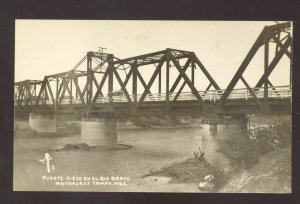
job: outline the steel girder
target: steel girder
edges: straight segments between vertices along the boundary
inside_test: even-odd
[[[152,87],[154,81],[158,79],[159,94],[161,91],[161,71],[164,64],[166,64],[166,96],[170,96],[169,93],[173,92],[177,86],[182,77],[185,81],[183,85],[179,90],[178,95],[181,91],[186,82],[190,88],[195,96],[196,96],[200,103],[203,102],[198,90],[194,87],[194,74],[191,80],[185,73],[185,72],[192,62],[193,64],[193,69],[195,68],[195,64],[199,65],[201,69],[212,85],[216,89],[220,88],[217,84],[209,74],[206,69],[200,61],[193,52],[183,51],[169,48],[165,50],[147,54],[129,58],[124,59],[114,60],[117,58],[111,57],[111,62],[109,62],[109,67],[104,74],[100,85],[102,85],[107,77],[109,82],[112,81],[112,76],[115,76],[121,87],[121,89],[124,93],[129,103],[133,104],[134,109],[136,109],[144,103],[144,100],[147,94],[151,94],[150,88]],[[147,84],[145,80],[139,70],[146,65],[155,65],[155,70]],[[171,64],[179,71],[179,75],[175,83],[170,90],[169,87],[169,70]],[[117,70],[119,67],[127,64],[129,70],[124,81],[120,77]],[[137,93],[137,80],[141,80],[140,81],[144,89],[138,101],[136,97]],[[129,92],[126,87],[131,77],[133,86],[132,89],[133,100],[129,97]],[[101,89],[98,89],[96,93],[93,98],[91,106],[93,107]],[[183,68],[178,61],[182,59],[188,60]],[[166,105],[170,104],[169,98],[166,97]],[[173,100],[176,101],[177,97]],[[109,91],[113,91],[110,88]]]
[[[15,90],[14,97],[15,105],[17,109],[21,107],[22,105],[27,107],[28,108],[32,107],[36,100],[37,95],[36,95],[41,85],[42,81],[38,80],[23,80],[25,81],[16,82],[14,86],[15,86]]]
[[[256,100],[259,107],[264,111],[268,111],[268,85],[272,85],[268,77],[272,72],[284,54],[292,61],[292,38],[288,30],[291,26],[291,22],[287,22],[269,26],[265,26],[243,61],[239,68],[222,95],[218,103],[218,107],[225,105],[229,95],[239,80],[241,80],[247,88],[251,94]],[[257,83],[255,87],[258,91],[264,84],[264,100],[263,105],[257,98],[254,92],[246,81],[243,76],[244,71],[246,70],[250,62],[253,58],[261,46],[264,46],[264,72],[260,79]],[[275,56],[269,64],[269,43],[276,43]],[[284,38],[282,34],[286,34]],[[290,65],[290,72],[292,68]],[[287,49],[291,48],[290,51]]]
[[[43,81],[38,81],[40,85],[40,89],[33,103],[29,105],[37,109],[47,107],[57,111],[67,95],[69,96],[69,105],[71,109],[73,105],[73,95],[78,96],[80,102],[84,107],[84,111],[92,111],[99,96],[104,96],[102,90],[105,83],[108,83],[108,92],[112,92],[114,87],[114,79],[115,79],[126,97],[128,103],[132,104],[135,109],[143,105],[145,97],[151,93],[151,88],[155,80],[158,80],[159,93],[161,92],[162,86],[162,78],[161,72],[165,64],[166,74],[166,106],[169,106],[176,101],[184,86],[188,85],[200,104],[204,102],[199,93],[200,88],[196,88],[194,82],[197,77],[194,72],[194,69],[199,68],[208,80],[210,84],[207,90],[211,87],[218,89],[220,88],[210,75],[204,66],[193,52],[172,49],[168,48],[169,49],[147,54],[124,59],[115,58],[112,54],[93,52],[88,52],[73,69],[69,71],[46,76],[44,77]],[[140,71],[142,66],[153,65],[155,70],[148,83],[145,78]],[[174,68],[179,74],[174,84],[169,84],[170,73]],[[171,102],[168,95],[175,90],[182,78],[184,82],[180,87],[178,92]],[[143,92],[137,101],[137,83],[139,80],[142,85]],[[122,79],[119,72],[121,70],[127,70],[125,79]],[[81,70],[77,69],[86,61],[86,70]],[[84,87],[80,86],[79,81],[82,78],[86,79],[84,83]],[[127,86],[130,81],[132,84],[132,91],[127,90]],[[190,77],[185,73],[190,68],[192,73]],[[185,65],[180,65],[180,60],[186,60]],[[19,86],[22,82],[16,82],[15,85]],[[97,65],[96,68],[92,66],[95,61]],[[113,100],[110,100],[110,106],[113,106]],[[93,91],[93,86],[96,87]]]

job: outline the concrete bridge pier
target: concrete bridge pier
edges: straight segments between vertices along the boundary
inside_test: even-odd
[[[56,115],[52,113],[30,113],[29,116],[29,127],[38,132],[39,133],[55,133],[57,130],[56,122],[57,123]]]
[[[246,137],[247,131],[247,120],[242,116],[239,118],[231,118],[227,119],[221,118],[223,119],[215,121],[206,120],[204,124],[202,124],[203,129],[202,144],[202,150],[205,154],[206,160],[211,164],[217,166],[221,168],[226,172],[230,171],[232,168],[230,164],[228,159],[223,154],[218,151],[220,145],[220,141],[225,141],[233,137]]]
[[[110,119],[110,120],[103,118],[98,118],[94,117],[96,118],[82,118],[81,125],[81,141],[85,143],[92,146],[105,146],[111,148],[116,147],[117,145],[117,124],[116,120]]]

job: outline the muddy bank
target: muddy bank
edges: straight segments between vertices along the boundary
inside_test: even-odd
[[[291,193],[291,148],[286,148],[279,150],[273,151],[261,157],[259,163],[246,170],[236,173],[220,191],[220,192],[231,193]]]
[[[211,165],[204,159],[200,161],[195,158],[190,158],[182,162],[173,164],[173,165],[166,167],[159,171],[152,172],[144,176],[147,180],[148,177],[154,180],[158,183],[167,183],[168,185],[177,184],[184,184],[199,191],[229,193],[291,193],[291,148],[286,148],[270,152],[259,159],[259,162],[248,169],[243,169],[232,171],[226,174],[219,169]],[[207,175],[211,175],[215,178],[211,182],[213,186],[208,190],[202,190],[198,188],[199,184]]]

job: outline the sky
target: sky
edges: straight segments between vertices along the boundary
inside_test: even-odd
[[[265,25],[274,25],[276,22],[268,21],[249,21],[245,22],[241,21],[124,21],[102,20],[16,20],[15,49],[15,81],[20,81],[28,79],[42,80],[44,76],[61,72],[67,71],[73,68],[82,57],[89,51],[97,51],[99,47],[105,47],[107,52],[112,53],[119,58],[125,58],[171,48],[185,50],[194,52],[221,88],[226,88],[232,78]],[[250,86],[254,86],[260,77],[263,71],[263,48],[261,48],[244,74],[244,78],[249,82]],[[271,80],[274,85],[289,85],[289,60],[285,55],[271,76]]]

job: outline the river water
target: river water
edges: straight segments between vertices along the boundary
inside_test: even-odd
[[[171,184],[157,183],[160,179],[151,180],[143,178],[142,176],[186,159],[194,156],[194,151],[198,151],[198,148],[202,146],[203,127],[181,128],[151,129],[145,130],[126,130],[118,131],[118,143],[134,146],[128,149],[109,151],[98,150],[72,151],[61,151],[57,152],[52,150],[60,148],[69,143],[80,143],[80,135],[74,135],[66,137],[34,136],[29,136],[25,138],[15,138],[14,145],[14,190],[39,191],[119,191],[123,192],[132,191],[136,192],[140,191],[181,192],[197,192],[197,184],[192,185],[180,184]],[[56,182],[62,177],[65,181],[68,176],[72,177],[76,176],[80,179],[87,178],[91,184],[93,179],[99,179],[107,177],[111,180],[112,177],[121,177],[127,180],[125,183],[120,181],[120,185],[110,185],[106,184],[96,185],[81,184],[75,185],[60,185]],[[46,164],[38,161],[44,157],[46,151],[52,158],[50,165],[51,173],[47,172]],[[51,177],[58,180],[47,180]]]

